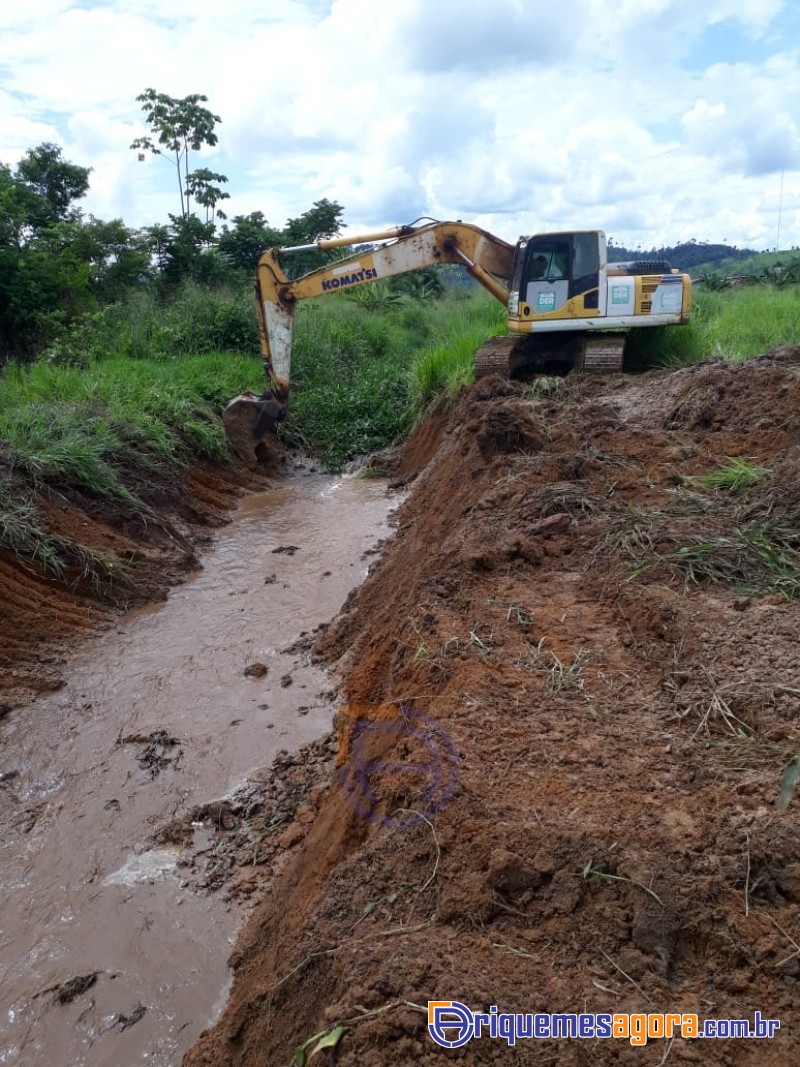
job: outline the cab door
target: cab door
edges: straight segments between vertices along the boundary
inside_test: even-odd
[[[606,307],[605,264],[605,235],[598,231],[537,235],[529,240],[525,258],[525,278],[521,294],[523,302],[522,313],[534,317],[574,318],[604,316]]]
[[[563,309],[569,298],[569,267],[572,254],[571,242],[568,235],[538,235],[529,242],[526,259],[527,276],[524,288],[524,301],[534,316],[553,314]]]

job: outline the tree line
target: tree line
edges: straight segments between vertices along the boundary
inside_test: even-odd
[[[179,210],[166,221],[139,228],[128,227],[122,219],[103,220],[84,213],[79,204],[89,190],[91,169],[64,159],[60,146],[46,142],[28,150],[15,168],[0,164],[0,363],[31,360],[86,314],[125,299],[133,292],[153,288],[166,300],[187,280],[208,287],[237,286],[252,277],[260,254],[270,246],[309,243],[341,233],[344,207],[324,198],[282,227],[273,227],[260,210],[228,220],[220,205],[228,198],[226,176],[192,164],[201,148],[217,144],[216,126],[221,119],[205,107],[208,98],[197,93],[178,99],[148,88],[139,98],[150,133],[130,145],[141,160],[149,153],[164,158],[175,168]],[[293,264],[294,272],[308,269],[315,263],[306,255]]]
[[[682,271],[691,272],[694,268],[727,260],[744,260],[756,254],[753,249],[743,249],[725,244],[701,242],[693,240],[675,245],[658,247],[643,251],[640,246],[633,250],[609,241],[608,255],[610,262],[623,262],[631,260],[665,260]]]

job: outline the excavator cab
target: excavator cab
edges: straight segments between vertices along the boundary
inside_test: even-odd
[[[603,231],[587,231],[536,235],[521,239],[518,244],[512,275],[509,302],[509,328],[514,332],[530,332],[524,325],[537,320],[548,322],[556,319],[596,317],[605,313],[605,292],[606,240]],[[512,325],[516,321],[522,328]]]

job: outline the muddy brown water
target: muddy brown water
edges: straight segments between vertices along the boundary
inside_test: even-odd
[[[349,591],[365,577],[372,556],[363,554],[385,535],[394,500],[380,483],[306,473],[292,477],[278,489],[245,497],[232,523],[220,532],[200,571],[160,605],[125,615],[114,630],[95,637],[76,651],[64,689],[13,713],[0,727],[0,1065],[175,1064],[223,1007],[229,985],[228,957],[244,914],[218,894],[200,895],[183,883],[177,848],[153,847],[149,840],[156,828],[195,805],[229,794],[282,748],[292,749],[330,730],[335,707],[332,679],[286,650],[300,635],[335,615]],[[169,761],[158,771],[139,762],[144,746],[124,738],[145,738],[162,729],[178,743],[159,750]],[[68,1003],[56,1003],[52,987],[97,971],[95,983]],[[244,668],[257,662],[268,666],[266,677],[246,677]]]

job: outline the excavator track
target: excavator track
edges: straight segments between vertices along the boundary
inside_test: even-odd
[[[580,369],[588,373],[598,373],[605,374],[621,372],[623,367],[625,335],[616,335],[608,334],[599,336],[587,337],[584,342],[584,347]]]
[[[518,338],[514,336],[499,336],[488,339],[478,350],[474,358],[474,375],[476,380],[494,374],[510,379],[510,356],[513,349],[518,342]]]
[[[509,379],[514,374],[529,372],[552,373],[547,367],[547,359],[559,360],[563,368],[559,373],[565,373],[571,367],[581,372],[605,374],[621,372],[623,368],[625,334],[598,334],[565,340],[559,349],[550,336],[547,351],[540,345],[535,349],[531,349],[532,339],[513,336],[499,336],[488,339],[478,350],[474,359],[474,374],[476,380],[494,374]]]

